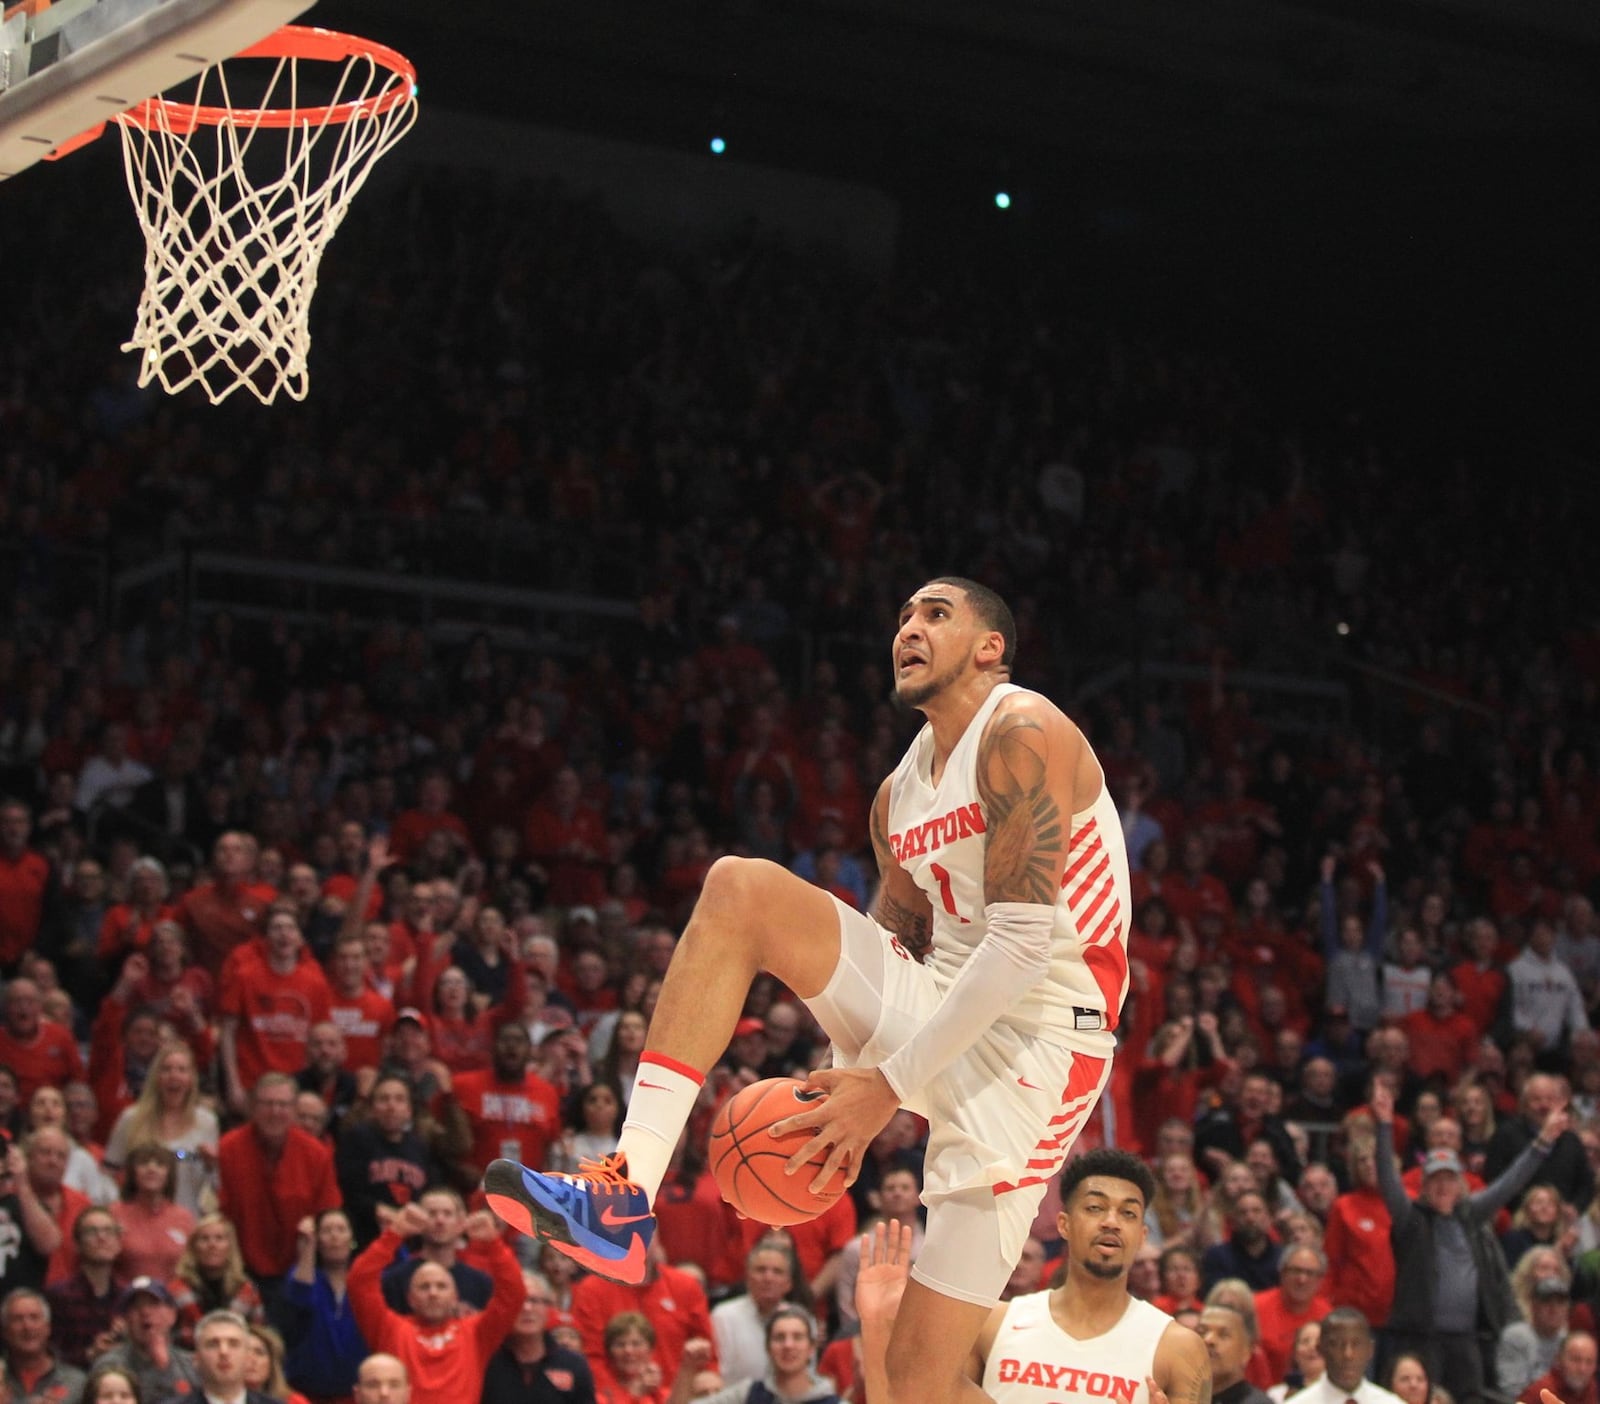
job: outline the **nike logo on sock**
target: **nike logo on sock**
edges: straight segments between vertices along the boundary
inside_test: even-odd
[[[641,1079],[636,1079],[636,1087],[645,1088],[653,1090],[669,1091],[669,1089],[659,1084],[655,1084]]]

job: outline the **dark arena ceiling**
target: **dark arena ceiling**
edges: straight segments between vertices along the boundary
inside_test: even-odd
[[[1156,158],[1383,144],[1593,134],[1600,109],[1600,6],[1580,0],[972,0],[467,0],[324,0],[308,18],[373,34],[409,51],[419,68],[425,102],[669,146],[700,147],[711,134],[725,134],[731,155],[890,185],[944,167]]]

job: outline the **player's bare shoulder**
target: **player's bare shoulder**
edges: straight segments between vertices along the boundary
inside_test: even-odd
[[[985,864],[986,900],[1050,904],[1055,898],[1067,852],[1069,823],[1078,795],[1078,777],[1086,747],[1081,731],[1058,707],[1038,693],[1021,691],[1005,695],[988,719],[977,750],[976,779],[988,834]]]
[[[1212,1377],[1209,1357],[1204,1344],[1197,1332],[1175,1321],[1167,1326],[1157,1346],[1152,1364],[1154,1382],[1166,1397],[1168,1404],[1210,1404],[1212,1397]]]

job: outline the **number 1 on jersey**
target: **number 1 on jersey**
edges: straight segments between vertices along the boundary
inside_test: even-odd
[[[947,914],[957,918],[961,924],[970,924],[969,918],[961,915],[957,909],[952,892],[950,875],[942,865],[933,861],[928,867],[937,882],[940,890],[942,905]]]

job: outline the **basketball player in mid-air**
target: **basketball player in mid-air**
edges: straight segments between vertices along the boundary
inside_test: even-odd
[[[1210,1404],[1213,1378],[1206,1348],[1198,1334],[1128,1292],[1129,1271],[1146,1237],[1145,1210],[1155,1190],[1154,1175],[1144,1163],[1126,1151],[1099,1148],[1073,1160],[1062,1173],[1058,1229],[1063,1241],[1066,1276],[1061,1287],[1019,1296],[993,1308],[968,1356],[966,1372],[977,1398],[987,1397],[997,1404],[1099,1399],[1115,1404]],[[866,1404],[885,1404],[891,1395],[885,1368],[887,1348],[906,1284],[910,1234],[896,1221],[864,1234],[855,1300],[861,1323]]]
[[[649,1208],[707,1072],[724,1052],[754,975],[767,970],[805,1002],[832,1041],[833,1065],[809,1079],[828,1096],[771,1129],[814,1132],[787,1167],[820,1189],[841,1166],[852,1180],[871,1141],[902,1104],[928,1118],[925,1240],[897,1317],[888,1357],[893,1404],[928,1404],[981,1398],[964,1373],[969,1350],[1008,1280],[1049,1179],[1061,1166],[1108,1079],[1126,983],[1130,891],[1123,832],[1097,759],[1077,727],[1043,696],[1010,684],[1016,629],[1008,606],[987,587],[953,576],[927,582],[904,603],[890,653],[896,698],[927,721],[873,803],[869,823],[881,877],[873,919],[770,862],[723,857],[712,868],[671,963],[642,1055],[618,1152],[571,1175],[538,1173],[506,1160],[491,1164],[483,1182],[491,1207],[516,1228],[543,1238],[587,1268],[620,1281],[639,1281],[655,1222]]]

